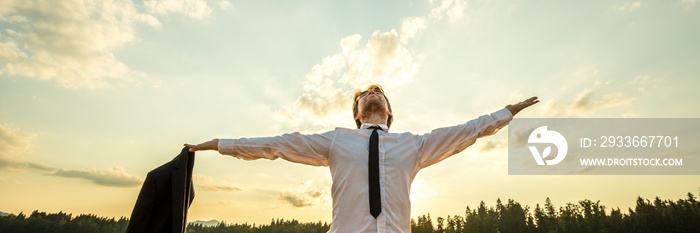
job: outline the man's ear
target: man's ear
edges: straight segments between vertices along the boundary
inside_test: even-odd
[[[355,120],[361,120],[361,115],[359,112],[355,118]]]
[[[390,111],[388,111],[387,114],[389,116],[393,116],[393,113]]]

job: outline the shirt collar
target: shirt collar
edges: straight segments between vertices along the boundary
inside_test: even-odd
[[[375,124],[363,123],[365,124],[362,124],[360,129],[369,129],[369,127],[375,126]],[[389,128],[389,127],[383,124],[379,124],[376,126],[379,126],[384,132],[388,132]]]

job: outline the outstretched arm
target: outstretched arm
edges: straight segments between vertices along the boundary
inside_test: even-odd
[[[212,139],[212,140],[195,145],[189,144],[184,144],[184,146],[190,148],[189,151],[192,152],[198,151],[201,150],[218,150],[218,147],[219,139]]]
[[[511,105],[507,105],[505,108],[509,110],[514,117],[518,112],[519,112],[525,108],[526,108],[539,102],[538,98],[535,96],[534,96],[518,103]]]
[[[273,137],[240,138],[236,139],[213,139],[209,141],[194,145],[190,144],[185,144],[191,151],[210,150],[215,150],[224,155],[229,155],[240,159],[249,160],[254,160],[263,158],[273,160],[279,158],[293,162],[317,166],[328,166],[328,158],[329,152],[336,131],[331,131],[321,134],[310,134],[306,135],[296,132]]]
[[[507,105],[505,108],[491,114],[484,115],[460,125],[435,129],[431,133],[416,137],[415,144],[419,151],[420,156],[419,165],[421,169],[443,160],[463,150],[474,143],[477,138],[492,135],[508,124],[513,116],[525,108],[530,106],[539,102],[536,97],[532,97],[521,102],[511,105]]]

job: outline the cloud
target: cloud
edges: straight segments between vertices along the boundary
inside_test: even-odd
[[[234,8],[233,4],[232,4],[228,1],[225,0],[217,2],[217,4],[222,10],[227,11],[232,11]]]
[[[277,111],[277,120],[298,129],[323,128],[344,123],[352,123],[351,107],[354,90],[365,88],[371,84],[381,84],[388,93],[411,80],[417,71],[419,66],[423,59],[423,55],[417,54],[401,45],[397,31],[392,30],[385,32],[375,31],[365,44],[361,46],[362,37],[356,34],[341,39],[340,44],[341,52],[324,58],[321,63],[313,66],[303,85],[303,93],[298,97],[293,106],[285,107]]]
[[[597,97],[593,92],[593,88],[586,88],[580,93],[572,104],[572,109],[576,111],[592,111],[599,108],[605,107],[619,103],[623,99],[621,91],[617,93],[604,95],[603,97],[598,100],[593,99]]]
[[[12,0],[3,2],[3,6],[0,12],[0,19],[13,27],[0,32],[0,75],[14,75],[55,82],[58,86],[71,89],[92,89],[109,87],[116,84],[132,84],[144,79],[146,75],[141,72],[134,71],[115,58],[113,52],[127,43],[135,40],[134,23],[139,22],[158,27],[161,23],[153,16],[139,12],[133,1],[115,0],[93,1],[67,0],[58,1],[48,0]]]
[[[9,38],[3,38],[1,33],[0,35],[0,62],[4,62],[14,60],[20,59],[24,59],[28,57],[28,55],[22,51],[19,47],[17,43]]]
[[[198,185],[200,184],[196,185],[197,188],[209,191],[218,191],[216,192],[222,191],[227,192],[239,191],[243,190],[237,187],[229,186],[211,185]]]
[[[0,169],[5,168],[13,168],[26,169],[24,168],[30,169],[43,170],[48,171],[56,169],[46,164],[27,161],[25,158],[13,159],[5,157],[0,157]]]
[[[217,181],[211,177],[206,176],[201,174],[195,173],[193,176],[193,181],[198,189],[200,189],[208,191],[225,192],[242,191],[242,189],[240,188],[228,185],[223,181]]]
[[[154,14],[167,15],[169,12],[180,13],[193,18],[200,19],[204,18],[210,15],[212,9],[208,5],[206,1],[200,0],[148,0],[143,3],[147,12]],[[218,3],[221,5],[221,2]],[[221,1],[226,2],[228,1]]]
[[[442,20],[445,15],[450,23],[454,23],[458,20],[464,16],[464,12],[467,6],[466,1],[464,0],[430,0],[430,3],[440,2],[440,5],[432,9],[430,13],[430,18]]]
[[[407,17],[401,20],[398,30],[394,29],[382,32],[376,31],[370,36],[366,43],[362,44],[362,35],[356,34],[340,39],[340,52],[327,56],[318,64],[314,65],[306,76],[303,86],[303,92],[291,106],[282,107],[276,111],[275,120],[286,127],[296,130],[314,131],[345,124],[353,126],[351,107],[353,94],[356,89],[363,89],[372,84],[381,84],[390,97],[391,92],[410,82],[418,71],[420,64],[424,61],[424,56],[404,46],[420,32],[428,28],[428,22],[427,17],[439,21],[445,18],[452,24],[463,17],[467,5],[465,0],[431,0],[430,4],[439,3],[438,7],[432,8],[428,16]]]
[[[576,94],[576,98],[571,103],[563,102],[559,100],[552,100],[548,102],[545,108],[545,114],[550,115],[586,115],[594,113],[596,110],[613,106],[620,104],[629,100],[622,92],[603,93],[606,88],[610,83],[610,81],[604,83],[596,82],[593,87],[587,88]]]
[[[399,33],[399,37],[401,44],[407,44],[410,39],[414,38],[418,31],[427,29],[427,22],[424,17],[409,17],[403,19],[401,23]]]
[[[493,150],[504,148],[508,147],[507,146],[507,143],[506,143],[501,140],[489,139],[484,143],[482,143],[479,149],[480,152],[487,152]]]
[[[637,91],[642,92],[643,92],[659,88],[660,84],[664,83],[665,85],[665,80],[662,78],[653,78],[649,76],[645,76],[641,75],[637,76],[629,82],[630,85],[637,86]]]
[[[36,136],[35,134],[22,132],[9,126],[0,125],[0,169],[7,168],[24,169],[47,170],[54,170],[51,166],[44,164],[30,161],[21,155],[30,151]]]
[[[119,167],[115,167],[113,168],[108,168],[106,171],[102,172],[94,168],[87,170],[79,169],[81,170],[60,169],[51,174],[52,175],[61,177],[74,178],[89,180],[96,184],[105,186],[118,187],[134,187],[143,184],[143,179],[139,177],[132,175],[128,174],[123,168]]]
[[[509,138],[508,143],[512,143],[513,147],[521,147],[527,145],[528,140],[530,135],[532,131],[534,131],[536,127],[528,127],[530,128],[520,129],[508,129],[513,131],[512,132],[512,133],[508,136],[513,138]],[[508,126],[511,127],[513,126]]]
[[[143,7],[136,5],[133,1],[123,0],[103,0],[99,1],[65,0],[60,1],[46,0],[9,0],[3,2],[3,6],[0,10],[0,20],[12,26],[0,33],[0,75],[13,75],[55,82],[57,86],[70,89],[96,89],[122,85],[132,85],[147,81],[147,75],[142,72],[132,70],[125,64],[115,58],[114,52],[128,43],[136,40],[136,34],[133,26],[137,23],[143,23],[155,27],[162,27],[161,22],[151,14],[165,15],[171,12],[180,13],[193,18],[200,19],[210,15],[211,9],[204,0],[151,0],[143,2]],[[223,9],[230,9],[233,5],[222,0],[219,4]],[[153,80],[152,85],[157,86],[160,82]]]
[[[0,125],[0,149],[0,155],[7,155],[8,151],[17,152],[23,152],[29,149],[31,145],[33,140],[36,136],[35,134],[21,132],[17,129],[4,125]]]
[[[630,12],[640,8],[641,7],[641,3],[639,1],[635,1],[633,2],[627,2],[623,4],[615,4],[611,6],[614,9],[620,11],[628,11]]]
[[[209,183],[214,182],[214,179],[211,177],[196,173],[195,172],[192,176],[193,181],[198,183],[201,182],[205,182]]]
[[[329,187],[319,188],[313,187],[311,181],[305,181],[293,191],[279,193],[277,197],[279,199],[287,202],[295,207],[306,207],[325,204],[330,201],[330,194]]]

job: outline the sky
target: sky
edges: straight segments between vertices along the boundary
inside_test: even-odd
[[[129,216],[147,172],[178,155],[184,143],[200,143],[211,139],[272,136],[290,132],[321,133],[340,127],[354,128],[350,104],[354,91],[375,83],[383,86],[395,113],[391,132],[429,133],[434,128],[459,124],[535,95],[542,101],[515,116],[537,118],[699,118],[700,78],[700,0],[648,1],[502,1],[498,0],[356,1],[112,0],[3,0],[0,6],[0,211],[15,214],[34,211],[88,213],[109,217]],[[598,200],[609,209],[634,207],[637,196],[675,200],[700,192],[699,176],[617,175],[523,176],[507,175],[507,132],[505,128],[494,136],[483,138],[459,154],[419,172],[412,185],[412,216],[464,215],[466,206],[475,207],[482,201],[493,207],[498,199],[512,199],[532,208],[549,197],[556,207],[586,199]],[[244,161],[210,151],[196,153],[194,176],[196,195],[187,219],[266,224],[273,218],[296,219],[304,222],[331,221],[330,169],[274,160]]]

